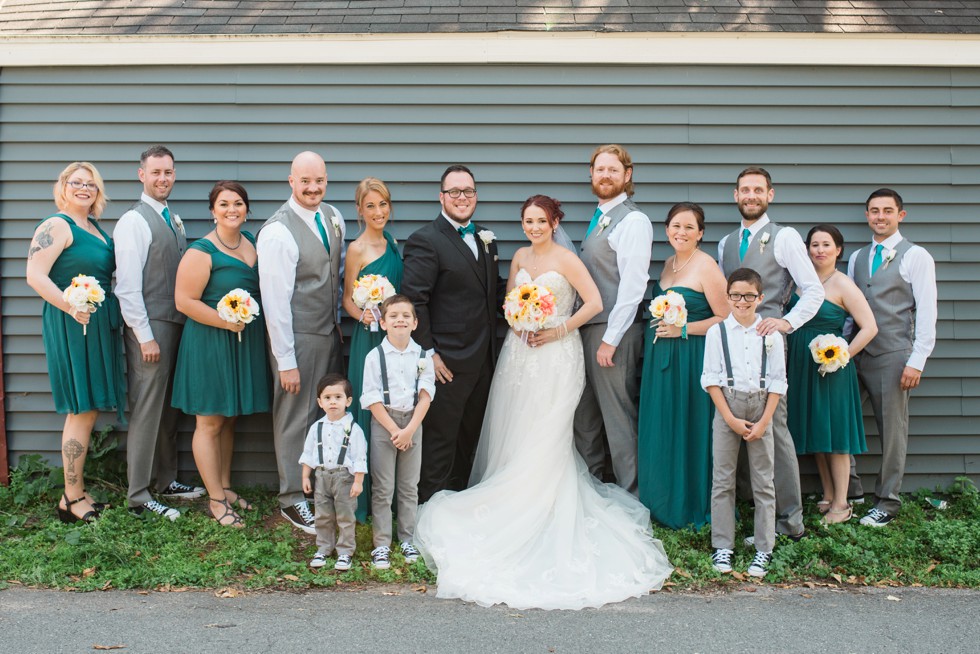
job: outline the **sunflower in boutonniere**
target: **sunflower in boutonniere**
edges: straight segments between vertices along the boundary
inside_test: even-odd
[[[847,341],[840,337],[832,334],[826,334],[815,337],[808,345],[814,362],[819,364],[818,372],[823,376],[828,373],[832,373],[845,367],[850,362],[850,355]]]

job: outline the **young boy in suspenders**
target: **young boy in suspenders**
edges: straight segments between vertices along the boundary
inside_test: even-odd
[[[728,302],[732,312],[726,319],[708,330],[701,385],[710,395],[716,408],[713,426],[713,476],[711,500],[712,544],[716,549],[712,557],[713,567],[720,572],[731,572],[735,533],[735,481],[740,441],[746,442],[755,510],[755,545],[757,552],[747,571],[749,575],[762,578],[767,572],[775,539],[774,443],[771,422],[780,398],[787,390],[783,337],[778,332],[765,337],[758,336],[756,326],[761,319],[755,312],[762,300],[762,281],[760,275],[751,269],[739,268],[728,277]]]
[[[302,466],[302,486],[304,493],[314,492],[317,552],[309,565],[314,568],[323,567],[335,548],[338,555],[334,566],[334,570],[345,571],[350,569],[355,548],[356,498],[362,493],[364,476],[367,471],[367,444],[361,428],[354,422],[352,414],[347,410],[352,402],[352,385],[343,375],[332,373],[322,377],[317,386],[317,403],[326,414],[309,428],[300,462]],[[315,473],[316,482],[314,491],[311,475]]]
[[[418,323],[413,303],[405,295],[393,295],[382,304],[380,324],[386,335],[381,344],[369,352],[365,360],[361,402],[362,408],[371,411],[370,455],[372,475],[372,511],[373,541],[372,562],[376,569],[390,568],[390,551],[392,540],[392,501],[397,487],[398,534],[401,552],[408,563],[418,560],[419,553],[412,543],[416,520],[421,459],[422,421],[435,394],[435,375],[430,355],[410,337]]]

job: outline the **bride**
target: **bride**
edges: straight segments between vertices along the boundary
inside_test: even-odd
[[[555,240],[556,229],[567,240],[558,224],[563,214],[556,199],[539,195],[528,198],[522,209],[522,227],[531,245],[516,251],[506,288],[528,282],[549,287],[556,299],[556,315],[549,318],[545,328],[525,339],[513,331],[507,335],[494,376],[469,489],[461,492],[441,491],[419,509],[415,541],[429,567],[438,574],[437,597],[458,598],[487,606],[502,602],[514,608],[582,609],[643,595],[660,587],[672,570],[660,542],[652,537],[648,510],[626,491],[594,479],[573,446],[572,420],[584,386],[584,359],[578,328],[602,309],[598,289],[578,257]],[[576,291],[583,305],[572,315]]]

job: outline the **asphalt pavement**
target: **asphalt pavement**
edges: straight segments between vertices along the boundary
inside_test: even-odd
[[[886,652],[980,652],[980,591],[913,588],[812,589],[805,587],[786,589],[747,585],[735,590],[703,592],[663,592],[594,610],[572,611],[513,610],[503,606],[485,608],[455,600],[436,599],[432,587],[423,592],[412,586],[382,586],[333,590],[260,592],[220,591],[152,592],[118,591],[79,593],[13,587],[0,592],[0,652],[13,654],[112,651],[122,654],[150,652],[209,654],[213,652],[338,653],[374,652],[442,654],[464,652],[512,653],[635,652]]]

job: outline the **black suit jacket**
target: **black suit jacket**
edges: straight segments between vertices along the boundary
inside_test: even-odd
[[[424,348],[434,348],[450,369],[466,372],[478,371],[488,360],[495,361],[497,350],[496,327],[497,315],[503,302],[506,286],[498,271],[496,240],[486,245],[476,236],[478,258],[474,258],[472,252],[446,217],[440,216],[411,235],[405,245],[402,290],[415,304],[418,317],[418,326],[414,333],[415,340]],[[484,228],[476,224],[477,233]]]

